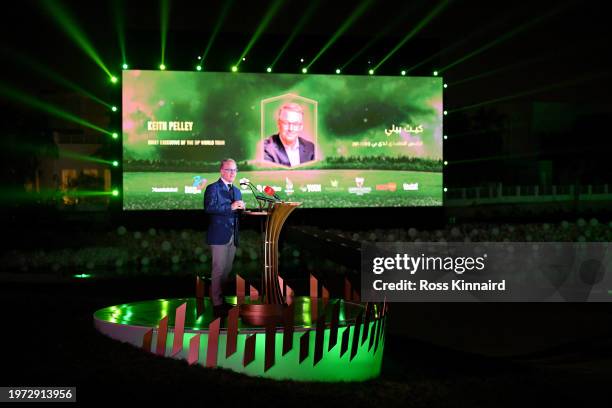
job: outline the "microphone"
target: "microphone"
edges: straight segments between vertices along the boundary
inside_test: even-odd
[[[276,200],[281,201],[280,197],[277,195],[275,190],[270,186],[265,186],[264,191],[267,195],[272,196],[276,199]]]
[[[276,202],[274,199],[267,197],[259,192],[256,187],[249,179],[245,178],[241,178],[240,181],[240,185],[246,186],[250,188],[252,192],[254,197],[258,202],[261,201],[272,203]],[[261,208],[261,203],[260,205],[260,210]]]
[[[241,178],[240,181],[240,185],[242,185],[249,186],[250,188],[251,183],[249,179],[245,178]]]

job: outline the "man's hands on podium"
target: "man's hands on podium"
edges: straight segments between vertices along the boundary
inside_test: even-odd
[[[234,210],[243,210],[245,209],[245,205],[244,201],[240,200],[238,200],[231,203],[231,209]]]

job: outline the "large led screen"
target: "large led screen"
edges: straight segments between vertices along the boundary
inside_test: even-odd
[[[260,191],[271,185],[282,200],[302,202],[305,208],[442,206],[442,133],[443,116],[442,79],[435,77],[412,77],[192,72],[125,70],[123,76],[123,207],[130,210],[163,209],[203,209],[203,193],[206,186],[219,179],[219,161],[232,157],[238,164],[237,181],[247,177]],[[243,198],[249,208],[257,205],[248,187],[243,187]]]

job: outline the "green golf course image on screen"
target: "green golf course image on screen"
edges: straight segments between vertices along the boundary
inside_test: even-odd
[[[243,199],[250,209],[257,206],[249,187],[239,185],[238,180],[247,178],[260,192],[270,185],[282,200],[302,202],[303,208],[388,207],[442,206],[443,83],[440,77],[428,77],[274,74],[125,70],[122,77],[123,129],[123,208],[127,210],[165,210],[202,209],[204,188],[220,178],[219,168],[221,159],[232,158],[237,162],[238,172],[235,183],[243,191]]]

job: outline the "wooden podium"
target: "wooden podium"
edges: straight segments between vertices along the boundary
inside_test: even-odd
[[[269,202],[265,210],[255,211],[244,211],[245,215],[262,217],[262,235],[264,259],[262,275],[261,298],[261,303],[245,303],[239,306],[242,318],[254,324],[263,324],[277,319],[282,316],[286,303],[279,284],[278,266],[278,239],[283,226],[290,213],[299,206],[302,202],[280,202]]]

